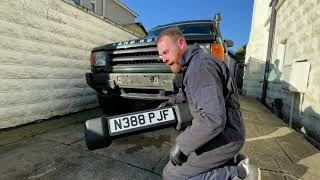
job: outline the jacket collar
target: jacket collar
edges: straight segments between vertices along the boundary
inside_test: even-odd
[[[191,60],[194,55],[200,51],[201,51],[201,50],[200,46],[196,43],[192,45],[187,48],[183,54],[179,61],[179,64],[183,66],[183,67],[187,67]]]

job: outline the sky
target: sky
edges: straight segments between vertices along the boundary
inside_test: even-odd
[[[122,2],[139,15],[136,19],[136,22],[141,22],[147,31],[158,25],[188,20],[213,19],[215,13],[222,13],[222,21],[220,26],[224,39],[230,39],[234,41],[234,47],[230,49],[235,50],[248,42],[250,33],[251,23],[253,4],[253,0],[122,0]]]

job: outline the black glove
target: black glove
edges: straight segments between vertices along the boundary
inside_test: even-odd
[[[162,103],[157,107],[158,109],[160,108],[169,107],[167,106],[171,106],[174,104],[169,100],[167,101],[166,101]]]
[[[179,149],[178,145],[175,145],[171,148],[170,153],[170,159],[173,164],[174,165],[181,166],[182,164],[183,163],[187,161],[188,157],[189,156],[187,156]]]

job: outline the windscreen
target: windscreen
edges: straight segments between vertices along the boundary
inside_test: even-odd
[[[212,24],[204,23],[202,24],[186,24],[175,26],[168,26],[160,28],[155,29],[150,31],[147,36],[148,37],[155,37],[159,36],[160,33],[164,30],[170,27],[177,27],[184,35],[191,34],[213,34],[213,26]]]

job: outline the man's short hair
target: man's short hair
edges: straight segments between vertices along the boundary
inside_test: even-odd
[[[184,40],[184,37],[182,33],[178,28],[174,27],[170,27],[170,28],[163,30],[157,38],[156,44],[158,44],[159,40],[164,36],[168,36],[169,37],[175,42],[177,42],[179,38],[183,38]]]

